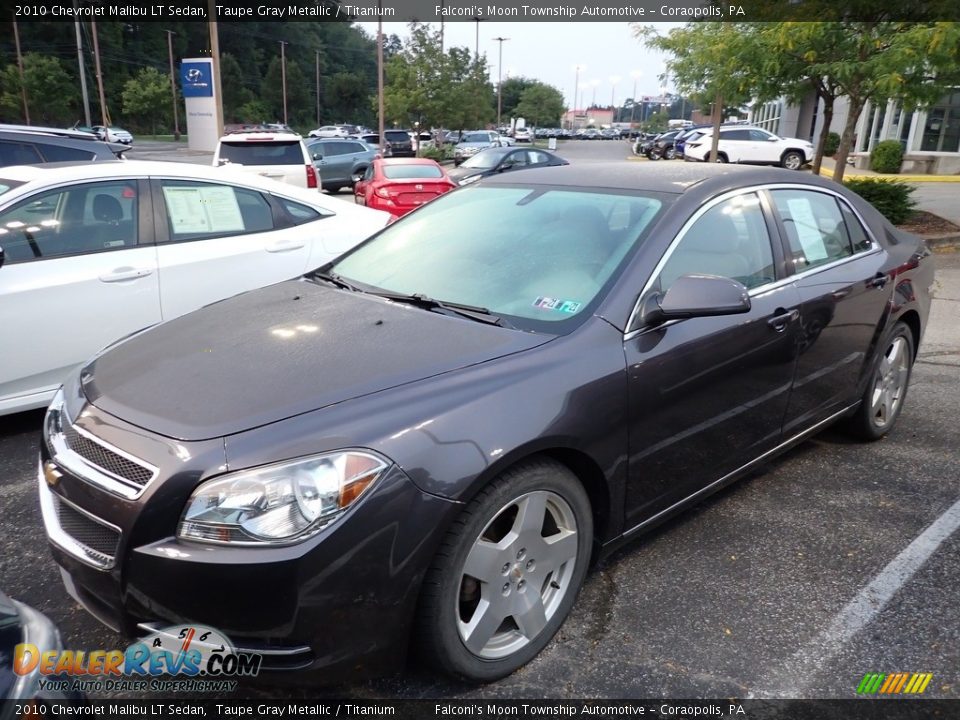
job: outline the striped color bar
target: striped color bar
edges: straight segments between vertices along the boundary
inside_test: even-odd
[[[926,689],[932,679],[932,673],[906,673],[900,672],[891,674],[879,673],[868,673],[864,676],[856,690],[857,694],[922,694]]]

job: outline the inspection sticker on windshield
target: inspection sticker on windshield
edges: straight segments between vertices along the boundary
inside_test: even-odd
[[[533,304],[534,307],[549,310],[554,310],[570,314],[578,312],[582,308],[582,303],[569,300],[564,300],[542,296],[537,298]]]

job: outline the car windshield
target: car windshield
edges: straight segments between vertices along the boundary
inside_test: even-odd
[[[296,141],[282,142],[272,141],[266,142],[247,141],[243,142],[222,142],[220,149],[220,158],[228,160],[232,163],[247,165],[304,165],[305,161],[300,142]]]
[[[385,138],[392,142],[410,142],[410,136],[404,131],[384,131]]]
[[[438,166],[418,164],[404,164],[400,165],[385,165],[383,169],[383,173],[386,178],[391,179],[424,178],[439,178],[443,177],[443,172]]]
[[[484,151],[477,154],[468,159],[461,164],[461,167],[467,168],[484,170],[495,168],[502,158],[503,154],[499,152]]]
[[[334,264],[329,271],[353,283],[403,294],[420,294],[436,300],[484,308],[523,329],[556,333],[568,332],[581,323],[606,292],[632,252],[644,240],[653,221],[671,196],[654,193],[632,194],[626,192],[499,186],[465,188],[433,200],[409,217],[394,224]]]
[[[469,143],[485,143],[490,141],[489,135],[482,133],[471,133],[463,136],[460,142]]]

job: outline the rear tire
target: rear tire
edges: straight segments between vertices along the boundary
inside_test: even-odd
[[[891,329],[881,344],[881,350],[874,362],[869,381],[856,413],[846,421],[846,429],[853,435],[863,440],[874,441],[886,435],[893,427],[900,414],[908,390],[915,350],[912,332],[905,323],[898,322]]]
[[[507,676],[532,659],[546,646],[569,614],[585,577],[592,548],[593,523],[589,498],[577,478],[567,467],[548,459],[537,459],[507,470],[495,479],[468,504],[449,529],[426,576],[422,587],[415,636],[422,658],[436,670],[473,682],[489,682]]]
[[[728,157],[723,152],[718,152],[717,155],[716,162],[724,164],[728,163]],[[709,150],[708,155],[709,157]]]
[[[669,160],[673,160],[676,156],[676,152],[674,146],[666,149],[664,153],[664,159]]]

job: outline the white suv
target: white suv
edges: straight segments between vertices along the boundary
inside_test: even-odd
[[[213,160],[214,167],[228,165],[233,168],[258,174],[285,183],[303,188],[321,190],[321,184],[319,174],[300,135],[291,132],[253,130],[231,133],[220,138]]]
[[[717,162],[768,165],[779,165],[788,169],[798,170],[813,160],[814,148],[810,142],[794,138],[782,138],[763,129],[752,127],[735,126],[720,128]],[[686,142],[684,149],[685,160],[700,161],[708,160],[712,144],[713,128],[703,129],[703,134]]]

